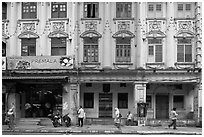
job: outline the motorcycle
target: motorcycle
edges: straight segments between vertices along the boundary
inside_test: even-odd
[[[61,116],[57,114],[49,114],[48,116],[51,120],[54,127],[57,127],[62,125],[61,122]]]
[[[67,127],[71,126],[71,117],[70,119],[69,114],[67,114],[62,117],[64,118],[62,118],[66,126]]]

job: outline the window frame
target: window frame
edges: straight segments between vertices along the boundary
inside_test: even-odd
[[[98,38],[84,38],[83,47],[83,62],[91,63],[92,62],[99,62],[99,51]],[[95,39],[95,43],[94,41]]]
[[[132,2],[116,2],[116,18],[132,18]]]
[[[182,3],[177,3],[177,11],[180,12],[191,12],[192,10],[192,3],[184,2]],[[182,4],[182,10],[181,8],[180,10],[181,7],[178,6],[181,6]],[[187,6],[189,6],[189,10],[188,7]]]
[[[86,92],[86,93],[84,93],[84,108],[89,108],[90,109],[94,108],[94,93],[91,93],[91,92]],[[87,105],[87,98],[91,100],[88,100],[88,105]],[[87,97],[87,98],[86,98]]]
[[[38,10],[37,6],[37,2],[22,2],[22,10],[21,8],[22,12],[22,19],[36,19],[37,17],[37,8]],[[33,11],[34,9],[34,13]]]
[[[67,47],[67,39],[64,37],[59,37],[61,38],[53,37],[55,38],[51,38],[51,56],[61,56],[66,55]],[[64,49],[64,54],[56,54],[58,53],[62,50],[60,49]],[[61,40],[59,42],[61,41],[61,43],[58,43],[57,44],[56,40]],[[63,38],[65,40],[64,45],[62,42]],[[57,51],[57,53],[54,53],[54,51]],[[53,41],[56,42],[56,43],[53,43]]]
[[[128,109],[128,101],[129,97],[128,99],[128,93],[118,93],[118,102],[117,102],[118,104],[118,108],[121,109]],[[122,107],[121,105],[122,103]]]
[[[176,107],[177,109],[184,109],[185,108],[185,96],[184,95],[173,95],[173,106]],[[182,97],[182,101],[180,103],[183,103],[181,104],[181,107],[178,105],[178,103],[177,104],[175,103],[175,97]],[[178,102],[178,101],[177,101]]]
[[[189,63],[193,61],[193,50],[192,39],[188,38],[186,39],[181,38],[177,39],[177,62],[189,62]],[[187,48],[185,47],[190,46],[191,52],[191,54],[186,54],[186,52]],[[187,40],[185,41],[189,40],[191,42],[187,43],[189,42],[186,43],[182,42],[184,43],[179,43],[179,40]],[[182,49],[179,49],[179,45],[180,47],[183,46],[182,53],[178,53],[180,52],[178,51]],[[180,60],[181,57],[182,56],[178,54],[183,54],[183,58],[181,59]],[[188,58],[191,60],[189,61],[187,61]],[[190,55],[190,57],[189,57],[186,56]]]
[[[148,5],[147,9],[147,13],[151,13],[151,15],[155,16],[150,18],[155,18],[156,16],[156,19],[158,15],[157,14],[162,14],[158,16],[161,16],[162,18],[163,11],[163,7],[162,2],[148,2],[147,7]],[[159,10],[158,8],[159,5]]]
[[[67,18],[67,2],[51,2],[51,18]],[[61,11],[61,9],[64,9],[66,11]],[[55,8],[54,7],[54,6],[58,6]],[[55,9],[56,11],[52,11]]]
[[[36,56],[36,38],[30,38],[32,39],[23,38],[25,39],[21,39],[21,56]],[[33,51],[31,51],[33,47],[34,51],[34,53],[29,53],[31,52]],[[34,40],[31,42],[32,41],[29,42],[24,40]],[[27,52],[22,51],[24,50],[27,50]]]
[[[149,38],[148,41],[148,57],[153,57],[154,58],[154,62],[158,62],[156,63],[161,62],[163,62],[163,43],[162,38],[156,38],[156,40],[160,41],[157,43],[151,43],[153,42],[149,43],[150,40],[155,40],[155,38]],[[161,47],[161,52],[159,54],[161,54],[160,57],[156,55],[158,55],[158,52],[157,50],[160,45]],[[150,51],[150,46],[152,48]],[[150,52],[151,51],[153,52]]]
[[[129,62],[127,63],[131,62],[131,39],[129,38],[116,38],[116,49],[115,47],[116,51],[115,55],[116,59],[115,60],[117,63],[126,62],[126,63]],[[121,43],[121,40],[125,41],[123,42],[125,43]]]
[[[84,2],[84,9],[83,7],[84,13],[84,18],[99,18],[99,2]]]

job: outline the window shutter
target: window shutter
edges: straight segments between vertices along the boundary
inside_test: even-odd
[[[177,62],[184,62],[184,45],[178,45],[177,48]]]
[[[162,62],[162,45],[155,45],[156,47],[155,51],[156,49],[155,54],[155,62]]]
[[[190,45],[185,45],[185,62],[192,62],[192,46]]]

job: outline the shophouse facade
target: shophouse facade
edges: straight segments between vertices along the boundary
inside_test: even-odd
[[[3,62],[2,71],[2,83],[3,111],[6,111],[14,102],[16,118],[35,117],[46,117],[49,113],[58,109],[64,114],[69,113],[72,120],[76,124],[77,110],[81,104],[84,108],[88,119],[110,118],[114,118],[114,108],[118,106],[124,118],[130,110],[137,118],[138,114],[138,103],[147,103],[147,114],[145,119],[149,120],[162,119],[168,119],[170,110],[175,106],[179,114],[179,119],[191,119],[197,122],[202,121],[201,78],[201,71],[202,19],[202,6],[201,2],[90,2],[2,2],[2,58]],[[27,113],[25,109],[26,102],[32,105],[32,113]]]

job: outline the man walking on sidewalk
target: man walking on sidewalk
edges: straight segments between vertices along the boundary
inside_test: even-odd
[[[170,117],[172,121],[172,122],[169,126],[168,124],[169,129],[172,125],[173,127],[173,129],[177,129],[176,126],[177,115],[178,115],[176,111],[176,107],[175,109],[174,107],[170,113]]]

